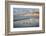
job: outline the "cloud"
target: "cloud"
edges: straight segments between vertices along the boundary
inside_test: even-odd
[[[14,14],[18,14],[30,12],[35,12],[40,10],[35,8],[33,8],[35,9],[31,8],[13,8],[13,12]]]

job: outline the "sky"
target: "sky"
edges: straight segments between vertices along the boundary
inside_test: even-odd
[[[13,8],[13,14],[19,14],[31,12],[36,12],[34,11],[38,12],[40,10],[37,8]]]

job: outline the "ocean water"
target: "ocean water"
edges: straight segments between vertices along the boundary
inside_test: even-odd
[[[14,28],[18,28],[27,27],[39,27],[39,17],[37,16],[38,17],[26,16],[16,16],[12,17],[14,18],[13,22],[14,26],[13,24]]]

